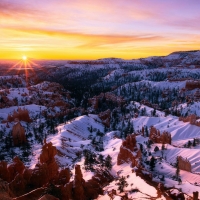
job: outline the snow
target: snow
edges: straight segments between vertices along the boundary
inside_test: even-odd
[[[81,116],[73,119],[69,121],[65,124],[62,124],[57,127],[58,133],[58,134],[47,137],[47,142],[52,142],[52,143],[57,149],[60,153],[56,155],[56,159],[59,164],[60,167],[71,165],[73,159],[76,159],[76,152],[80,151],[83,147],[86,148],[92,148],[90,144],[92,140],[88,139],[88,138],[91,133],[88,129],[92,126],[93,130],[98,130],[103,133],[104,127],[102,124],[100,119],[95,115],[90,115],[88,116]],[[37,161],[37,155],[39,155],[41,151],[41,146],[37,145],[34,150],[35,154],[35,156],[31,163],[31,168],[35,168],[34,167]],[[93,132],[92,132],[92,134],[97,134]]]

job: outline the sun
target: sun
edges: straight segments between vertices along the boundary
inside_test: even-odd
[[[25,56],[22,56],[22,58],[25,62],[27,60],[27,56],[23,55]]]

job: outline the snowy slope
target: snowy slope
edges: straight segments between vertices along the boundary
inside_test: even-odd
[[[97,131],[103,132],[104,128],[102,124],[100,119],[95,115],[90,115],[88,116],[81,116],[69,121],[65,124],[60,125],[57,127],[58,133],[58,134],[50,136],[47,138],[47,142],[52,142],[53,145],[56,146],[57,150],[59,151],[57,157],[56,155],[56,159],[58,162],[60,167],[69,166],[67,165],[72,164],[73,160],[77,158],[76,153],[85,148],[93,149],[93,148],[90,144],[92,139],[88,139],[88,138],[90,134],[95,135]],[[31,164],[32,169],[35,165],[37,160],[37,156],[40,154],[41,150],[41,145],[38,145],[34,147],[35,156],[31,163]],[[89,130],[92,125],[93,130],[92,134]]]

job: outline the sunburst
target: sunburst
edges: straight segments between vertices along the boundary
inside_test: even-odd
[[[31,74],[31,76],[37,76],[35,70],[36,68],[42,70],[40,71],[45,71],[43,72],[47,73],[44,69],[43,67],[42,67],[38,64],[34,62],[29,58],[25,55],[23,55],[19,61],[11,67],[10,67],[6,73],[7,74],[13,70],[17,70],[17,73],[15,74],[20,74],[21,71],[24,70],[25,78],[26,76],[26,80],[27,86],[29,81],[28,80],[30,76],[30,72]]]

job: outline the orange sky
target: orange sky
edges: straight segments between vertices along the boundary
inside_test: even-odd
[[[151,0],[135,1],[129,0],[125,1],[119,0],[99,0],[95,1],[89,0],[82,1],[78,0],[71,1],[67,0],[31,0],[27,1],[23,0],[0,0],[0,59],[19,59],[24,55],[30,58],[39,59],[93,59],[109,57],[116,57],[128,59],[135,58],[168,54],[174,51],[200,49],[200,2],[197,0],[182,0],[162,2],[158,0]],[[151,2],[151,7],[148,3]]]

